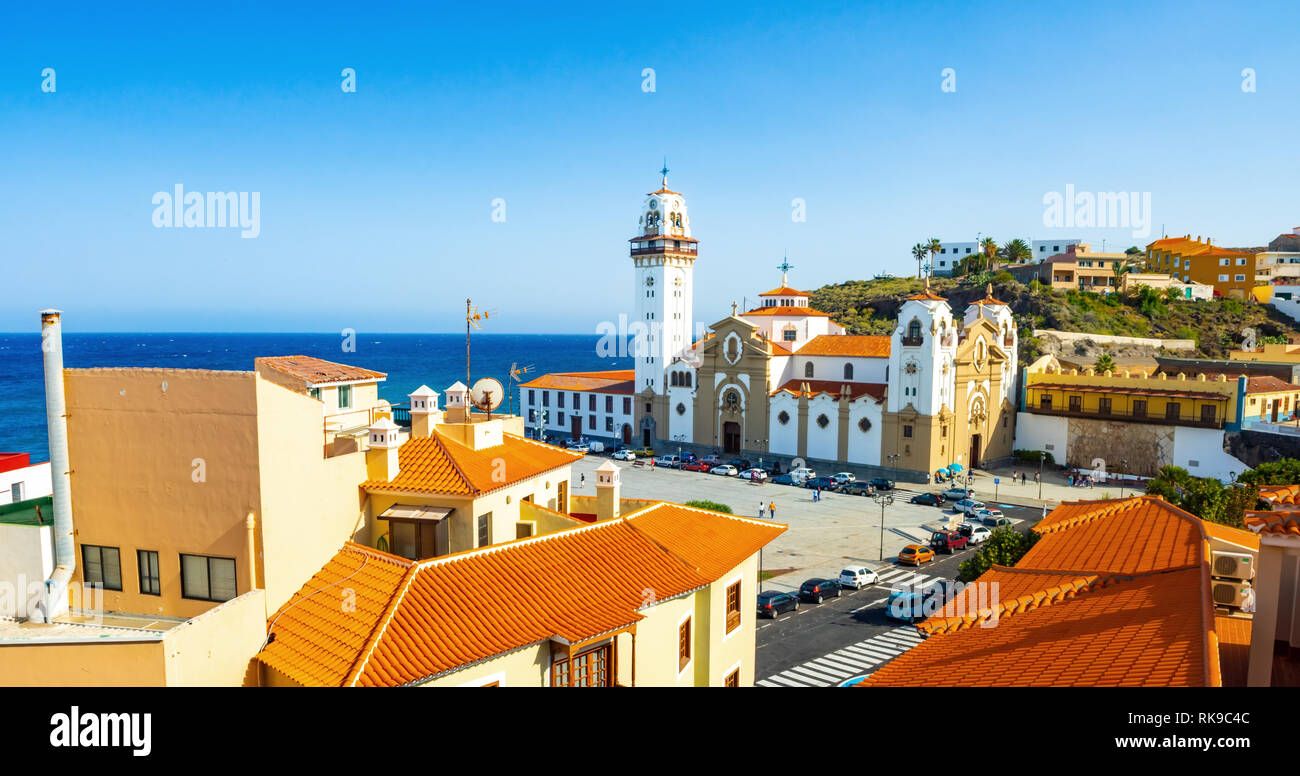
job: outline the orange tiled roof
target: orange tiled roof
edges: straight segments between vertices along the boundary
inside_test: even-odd
[[[871,335],[820,335],[812,339],[796,352],[800,355],[886,358],[890,355],[891,337]]]
[[[337,606],[337,598],[309,594],[355,572],[373,551],[349,543],[271,619],[274,638],[257,658],[302,685],[392,686],[416,682],[556,637],[573,643],[621,630],[643,618],[648,588],[659,602],[696,590],[718,580],[786,529],[780,525],[671,504],[657,504],[625,518],[413,563],[369,575],[362,580],[362,603],[353,612]]]
[[[580,454],[511,434],[504,434],[502,445],[476,451],[436,432],[429,437],[408,439],[398,450],[399,473],[392,481],[369,480],[360,484],[364,489],[477,496],[572,463],[584,456]]]
[[[937,295],[927,289],[925,292],[907,297],[907,300],[940,301],[946,301],[945,298]]]
[[[267,357],[255,358],[255,365],[264,366],[294,377],[302,379],[309,385],[342,382],[377,381],[386,378],[385,373],[348,365],[332,362],[304,355]]]
[[[1300,484],[1293,484],[1289,485],[1265,485],[1259,487],[1260,498],[1273,504],[1295,504],[1300,496]]]
[[[830,317],[830,314],[809,307],[797,306],[768,306],[766,307],[759,307],[743,313],[741,317],[754,315],[771,316],[816,317]]]
[[[1063,503],[1032,529],[1041,537],[1013,569],[995,566],[978,579],[974,594],[968,590],[960,608],[954,601],[919,627],[931,637],[870,676],[862,685],[905,686],[932,684],[935,676],[960,676],[963,684],[981,686],[1221,685],[1219,642],[1209,596],[1209,539],[1216,534],[1205,522],[1159,498],[1145,495],[1134,498]],[[989,587],[998,585],[996,599]],[[980,600],[980,584],[987,585]]]
[[[809,293],[797,290],[787,286],[784,286],[759,294],[760,297],[769,296],[783,296],[806,297],[811,297]]]
[[[829,394],[837,400],[840,395],[843,386],[849,386],[851,400],[855,400],[863,396],[870,396],[877,401],[884,400],[887,384],[826,380],[792,379],[783,384],[773,391],[771,395],[783,392],[799,395],[802,385],[809,384],[810,397],[824,393]]]
[[[1300,510],[1289,509],[1276,511],[1245,511],[1244,516],[1244,521],[1248,529],[1259,534],[1300,536]]]
[[[522,383],[520,387],[564,390],[571,391],[589,391],[620,394],[634,394],[635,370],[606,370],[608,371],[552,373],[542,375],[528,382]]]
[[[1272,393],[1286,391],[1295,392],[1300,391],[1300,386],[1273,376],[1248,376],[1247,381],[1246,394]]]
[[[1251,633],[1253,623],[1252,618],[1215,615],[1215,632],[1218,638],[1222,680],[1224,687],[1246,687],[1248,668]]]
[[[1176,237],[1157,240],[1147,245],[1148,249],[1154,248],[1182,256],[1196,256],[1200,255],[1218,257],[1246,257],[1255,255],[1249,252],[1228,249],[1215,246],[1209,242],[1203,242],[1185,237]]]

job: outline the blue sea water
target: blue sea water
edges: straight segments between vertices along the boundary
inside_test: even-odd
[[[463,334],[355,334],[355,352],[343,352],[343,337],[333,333],[99,333],[64,333],[64,359],[66,368],[111,367],[159,367],[188,369],[253,370],[256,356],[306,355],[386,372],[387,380],[379,385],[380,397],[394,403],[406,403],[408,394],[423,383],[440,393],[449,385],[465,378],[465,338]],[[0,333],[0,452],[28,452],[34,462],[48,460],[42,352],[39,333]],[[471,340],[471,378],[493,377],[508,385],[507,373],[512,363],[533,368],[522,380],[526,381],[546,372],[632,369],[631,357],[612,358],[597,355],[597,335],[520,335],[475,333]]]

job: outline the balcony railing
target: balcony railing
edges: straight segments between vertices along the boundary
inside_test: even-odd
[[[920,346],[923,342],[923,337],[917,337],[903,336],[900,343],[904,346]]]
[[[1035,414],[1103,420],[1113,420],[1161,425],[1176,425],[1188,427],[1219,429],[1224,427],[1223,419],[1217,416],[1212,420],[1207,420],[1179,415],[1176,419],[1162,415],[1142,414],[1121,411],[1101,412],[1095,409],[1073,409],[1054,407],[1044,407],[1040,406],[1029,406],[1026,411]]]
[[[687,243],[679,247],[675,247],[668,245],[657,247],[633,248],[630,253],[631,256],[636,256],[663,253],[697,254],[696,246],[692,243]]]

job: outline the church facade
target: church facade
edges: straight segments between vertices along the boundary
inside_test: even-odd
[[[790,287],[785,263],[780,286],[759,294],[757,307],[741,312],[733,303],[730,315],[692,333],[693,269],[698,253],[683,195],[668,188],[665,169],[660,189],[645,195],[638,220],[638,235],[631,239],[637,329],[633,370],[544,375],[519,387],[526,424],[539,435],[595,438],[668,452],[684,451],[789,463],[798,458],[823,474],[846,470],[916,482],[956,462],[966,468],[1011,455],[1016,413],[1017,333],[1009,307],[988,293],[957,316],[945,299],[927,290],[904,301],[891,336],[852,335],[810,304],[810,294]]]

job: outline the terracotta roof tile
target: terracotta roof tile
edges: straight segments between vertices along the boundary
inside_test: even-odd
[[[1273,376],[1248,376],[1247,381],[1246,394],[1285,392],[1300,392],[1300,385],[1288,382]]]
[[[521,387],[575,391],[588,391],[618,394],[634,394],[635,370],[609,370],[607,371],[551,373],[545,374],[521,385]]]
[[[739,317],[756,315],[763,316],[819,317],[830,317],[829,314],[809,307],[799,306],[768,306],[766,307],[759,307],[744,313]]]
[[[408,684],[556,637],[575,642],[609,633],[641,620],[648,589],[658,602],[695,590],[719,579],[785,530],[786,526],[669,504],[657,504],[625,518],[410,564],[403,572],[369,582],[365,607],[345,611],[325,592],[319,605],[285,614],[274,627],[276,637],[257,657],[301,684],[378,686]],[[358,556],[371,551],[349,543],[295,598],[345,577],[360,565]],[[328,661],[317,656],[317,643],[330,644]]]
[[[891,337],[870,335],[828,335],[816,336],[797,351],[798,355],[819,356],[869,357],[878,358],[889,357],[891,345]]]
[[[960,676],[963,684],[981,686],[1221,685],[1219,639],[1209,597],[1208,539],[1224,536],[1219,530],[1153,495],[1124,499],[1064,503],[1032,529],[1041,536],[1014,568],[995,567],[978,578],[976,587],[919,626],[930,638],[876,672],[860,686],[933,684],[934,676]]]
[[[429,437],[408,439],[398,450],[399,472],[391,481],[369,480],[360,484],[364,489],[459,495],[480,495],[573,463],[583,457],[581,453],[572,452],[511,434],[504,434],[502,445],[475,450],[441,434],[435,433]]]
[[[1261,499],[1273,504],[1295,504],[1300,496],[1300,484],[1292,484],[1288,485],[1264,485],[1259,488]]]
[[[348,365],[332,362],[309,356],[295,355],[296,356],[262,357],[255,359],[255,366],[263,366],[303,380],[309,385],[342,382],[376,381],[387,378],[385,373]]]
[[[1244,513],[1244,521],[1248,529],[1259,534],[1278,536],[1288,535],[1293,536],[1300,536],[1300,510],[1291,509],[1276,511],[1248,511]]]
[[[787,286],[783,286],[778,288],[759,294],[760,297],[767,296],[784,296],[811,297],[809,293],[797,290]]]
[[[824,393],[830,394],[838,400],[844,385],[849,387],[851,400],[855,400],[864,396],[869,396],[878,401],[883,400],[886,394],[887,384],[858,382],[847,382],[824,380],[792,379],[783,384],[774,391],[772,395],[782,392],[798,395],[804,384],[808,384],[811,397]]]
[[[1252,624],[1252,618],[1221,615],[1215,615],[1215,632],[1218,638],[1222,679],[1224,687],[1246,687]]]

